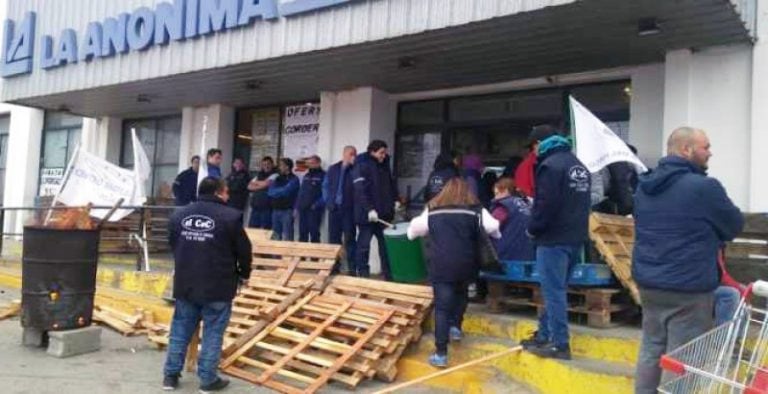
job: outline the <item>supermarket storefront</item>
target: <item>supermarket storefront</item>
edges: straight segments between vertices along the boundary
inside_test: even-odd
[[[66,156],[67,144],[78,143],[93,153],[130,168],[130,128],[136,128],[154,163],[151,191],[159,197],[168,197],[168,182],[200,151],[203,126],[209,131],[206,145],[221,147],[227,165],[236,155],[249,161],[252,169],[264,155],[298,158],[317,153],[327,162],[336,161],[344,144],[364,148],[372,138],[385,139],[394,149],[401,189],[415,192],[428,171],[431,158],[443,148],[481,154],[492,167],[523,153],[525,135],[532,124],[544,122],[567,125],[566,96],[573,93],[638,150],[650,165],[663,154],[664,135],[680,124],[692,124],[709,130],[715,150],[712,169],[742,207],[757,209],[768,200],[768,192],[750,180],[762,158],[751,154],[753,145],[768,138],[753,109],[768,105],[768,54],[758,37],[768,20],[754,1],[710,2],[624,1],[609,5],[596,0],[268,0],[141,0],[130,3],[89,0],[9,0],[3,52],[1,97],[4,102],[31,108],[0,108],[11,115],[7,151],[4,180],[24,187],[5,188],[4,203],[8,206],[29,204],[57,172],[45,170],[46,149]],[[83,117],[77,132],[46,137],[57,112]],[[5,226],[21,225],[11,217]]]

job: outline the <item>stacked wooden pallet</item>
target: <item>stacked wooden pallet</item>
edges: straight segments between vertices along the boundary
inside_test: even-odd
[[[148,335],[150,341],[157,342],[167,345],[167,335],[169,331],[169,327],[155,322],[154,315],[151,311],[141,309],[137,309],[134,314],[128,314],[116,309],[98,304],[94,306],[93,317],[93,321],[111,328],[126,336],[143,335]]]
[[[590,217],[590,237],[598,251],[625,288],[629,290],[631,296],[636,304],[640,306],[640,297],[638,288],[632,277],[631,268],[635,234],[634,219],[627,217],[596,213],[592,213]]]
[[[332,270],[338,259],[341,252],[341,246],[335,245],[263,240],[252,241],[254,245],[254,257],[252,266],[251,283],[268,283],[295,288],[309,281],[314,281],[313,289],[322,290],[326,285]]]

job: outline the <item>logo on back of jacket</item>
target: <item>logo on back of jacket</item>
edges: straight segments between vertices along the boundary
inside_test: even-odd
[[[181,236],[185,238],[186,241],[201,242],[205,242],[210,239],[214,239],[213,230],[215,229],[216,225],[215,221],[209,217],[202,215],[190,215],[181,220],[182,229]]]
[[[569,173],[569,186],[577,192],[589,192],[590,188],[589,175],[589,171],[581,165],[577,165],[570,168]]]

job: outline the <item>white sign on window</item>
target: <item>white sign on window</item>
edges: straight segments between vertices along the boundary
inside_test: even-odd
[[[310,103],[310,104],[286,107],[283,125],[282,150],[282,157],[290,158],[295,160],[304,158],[316,154],[319,134],[320,107],[319,103]]]
[[[40,181],[40,190],[39,194],[41,197],[52,196],[57,192],[60,186],[62,179],[64,175],[64,168],[43,168],[41,172]]]

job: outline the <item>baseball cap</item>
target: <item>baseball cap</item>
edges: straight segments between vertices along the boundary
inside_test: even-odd
[[[559,134],[555,127],[547,124],[542,125],[538,125],[533,127],[528,140],[529,145],[542,141],[554,135]]]

